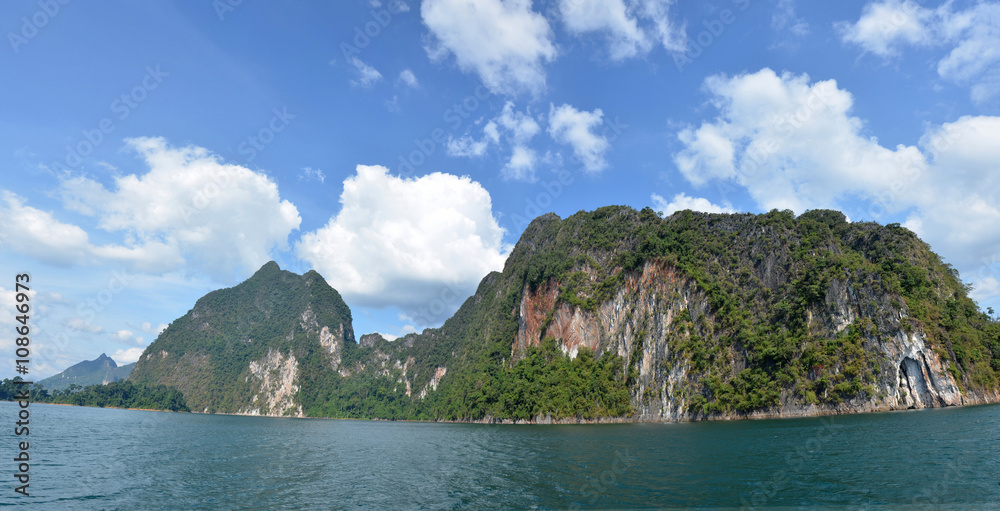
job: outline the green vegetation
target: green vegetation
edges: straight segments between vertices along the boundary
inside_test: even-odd
[[[256,381],[249,378],[249,363],[265,358],[272,349],[286,356],[293,353],[299,363],[300,388],[308,395],[317,391],[311,387],[324,379],[332,366],[330,356],[317,342],[320,327],[327,326],[333,335],[339,335],[338,327],[342,324],[346,345],[355,346],[350,311],[337,292],[313,270],[301,276],[280,269],[276,263],[270,261],[248,280],[232,288],[214,291],[199,299],[192,310],[171,324],[146,350],[128,380],[138,383],[170,385],[180,389],[193,410],[233,413],[247,407],[254,393]],[[302,319],[308,309],[312,316]]]
[[[129,380],[102,385],[98,384],[84,387],[72,384],[64,390],[51,392],[37,384],[30,387],[31,402],[66,404],[84,406],[146,409],[153,410],[189,411],[181,391],[161,385],[150,386],[133,384]],[[26,389],[15,383],[21,379],[16,377],[14,380],[6,379],[0,382],[0,400],[14,401],[17,392]]]
[[[58,374],[37,382],[45,388],[53,391],[66,389],[72,384],[83,386],[99,384],[106,382],[125,380],[129,375],[134,367],[134,363],[121,366],[117,366],[113,359],[102,353],[97,359],[90,361],[84,361],[70,367]]]
[[[560,351],[554,338],[548,336],[540,345],[529,348],[526,357],[510,367],[497,368],[496,372],[481,372],[473,377],[456,381],[438,394],[435,417],[456,420],[476,420],[488,417],[495,419],[528,420],[547,417],[554,419],[616,417],[631,415],[632,411],[621,358],[611,354],[596,359],[585,346],[573,359]]]
[[[681,398],[692,415],[745,414],[795,402],[829,406],[871,398],[896,370],[877,348],[893,332],[925,332],[925,344],[938,353],[964,392],[995,389],[1000,383],[1000,324],[978,309],[956,273],[911,232],[899,226],[847,221],[840,212],[819,210],[800,215],[776,210],[766,214],[713,215],[683,211],[663,219],[651,210],[612,206],[562,219],[549,213],[531,222],[508,258],[503,272],[485,276],[476,291],[443,326],[390,342],[376,337],[363,345],[355,344],[348,307],[315,271],[299,277],[270,263],[241,285],[204,296],[188,314],[174,322],[145,352],[131,378],[138,383],[176,385],[194,410],[237,412],[249,404],[255,390],[248,366],[274,350],[297,357],[296,402],[308,416],[444,420],[513,420],[627,417],[658,399]],[[594,315],[611,299],[622,295],[633,341],[627,358],[617,355],[603,331],[597,354],[583,348],[572,360],[561,351],[561,340],[546,336],[556,309],[544,311],[540,339],[518,339],[521,302],[526,293],[555,291],[556,304]],[[659,268],[680,286],[671,296],[640,296],[624,285],[650,267]],[[345,339],[338,366],[305,319],[310,310],[317,326],[343,326]],[[644,343],[652,342],[654,325],[670,312],[672,320],[655,328],[655,337],[669,347],[651,370],[643,364]],[[659,382],[676,369],[683,375],[666,397]],[[643,299],[659,308],[640,317],[633,306]]]

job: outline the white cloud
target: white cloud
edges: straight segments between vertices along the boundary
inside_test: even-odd
[[[175,250],[161,243],[153,242],[142,245],[132,243],[127,246],[112,244],[97,246],[90,243],[88,233],[78,226],[61,222],[50,213],[26,205],[20,197],[8,191],[3,191],[0,195],[0,216],[6,220],[0,227],[0,245],[13,252],[32,257],[40,261],[57,266],[70,266],[96,264],[102,262],[125,262],[140,270],[155,270],[172,269],[178,266],[183,260]]]
[[[636,19],[629,14],[623,0],[561,0],[559,7],[563,22],[571,33],[578,34],[589,32],[604,32],[608,40],[609,55],[612,60],[620,60],[648,52],[651,45],[645,34],[638,26]]]
[[[92,324],[82,318],[75,317],[67,320],[67,326],[74,330],[88,332],[92,334],[97,334],[103,332],[104,328],[102,326]]]
[[[668,11],[674,0],[627,0],[581,0],[561,0],[559,4],[559,14],[569,33],[580,35],[592,32],[604,34],[607,40],[609,58],[616,61],[647,54],[651,49],[656,38],[669,51],[683,51],[685,38],[683,28],[675,25],[670,18]],[[656,34],[650,37],[649,30]]]
[[[531,182],[535,180],[535,165],[538,159],[535,150],[529,147],[529,142],[542,130],[537,120],[527,110],[523,112],[515,110],[513,102],[507,101],[499,115],[487,122],[483,128],[483,137],[478,140],[469,135],[456,138],[449,137],[446,147],[448,156],[459,157],[480,157],[486,153],[490,145],[501,146],[501,139],[505,142],[502,146],[511,148],[511,155],[501,172],[504,178]]]
[[[908,45],[926,47],[945,47],[949,52],[937,62],[937,72],[941,78],[970,88],[973,101],[983,103],[1000,96],[1000,2],[980,2],[963,10],[953,11],[954,2],[947,2],[935,9],[924,8],[912,0],[884,0],[866,5],[859,20],[854,23],[843,22],[835,24],[844,42],[859,46],[865,51],[884,57],[898,56],[901,47]]]
[[[353,306],[398,307],[410,317],[428,317],[427,308],[433,309],[442,296],[453,297],[443,302],[452,312],[488,272],[501,269],[508,250],[502,243],[503,232],[493,217],[489,193],[478,183],[467,178],[437,172],[412,180],[389,175],[385,167],[358,165],[357,174],[344,181],[344,189],[340,198],[341,210],[326,226],[303,235],[295,247],[299,257],[308,262]],[[441,311],[430,310],[435,317],[445,318]]]
[[[501,173],[505,178],[531,182],[535,180],[535,166],[537,159],[536,152],[527,145],[531,140],[541,129],[538,123],[529,113],[516,111],[512,102],[508,101],[495,122],[502,128],[512,147],[512,152],[510,158]]]
[[[123,349],[125,350],[120,349],[114,352],[111,357],[119,366],[137,362],[145,349],[141,347],[133,347],[135,348]]]
[[[690,197],[683,193],[674,196],[674,198],[669,202],[661,196],[657,194],[652,194],[651,199],[653,203],[653,208],[664,216],[669,216],[678,211],[685,210],[689,210],[708,213],[735,213],[735,210],[729,206],[719,206],[704,198]]]
[[[762,209],[791,209],[799,213],[814,208],[850,209],[860,204],[862,216],[878,219],[894,214],[906,214],[906,224],[963,273],[963,277],[989,289],[991,278],[1000,278],[1000,186],[1000,144],[1000,117],[969,116],[938,126],[929,126],[917,144],[886,148],[865,132],[865,122],[850,115],[853,97],[831,80],[810,83],[807,75],[776,74],[768,68],[753,74],[709,77],[705,84],[719,115],[712,121],[682,130],[678,136],[685,147],[673,156],[678,168],[688,181],[697,186],[724,180],[742,185]]]
[[[537,159],[536,151],[524,146],[515,146],[508,162],[504,167],[502,171],[502,176],[509,179],[532,182],[536,179],[534,170]]]
[[[140,270],[164,272],[182,268],[205,272],[218,282],[228,284],[244,277],[270,259],[272,250],[287,247],[287,238],[293,229],[297,229],[301,219],[295,206],[279,197],[277,186],[268,176],[237,165],[225,164],[207,150],[193,146],[179,148],[169,147],[163,138],[128,139],[127,144],[142,156],[150,170],[142,175],[133,174],[114,177],[114,189],[108,190],[100,183],[85,177],[72,178],[62,182],[61,191],[66,207],[78,212],[96,217],[98,227],[106,231],[123,233],[126,246],[113,245],[80,249],[74,248],[82,245],[80,230],[68,228],[66,237],[75,241],[66,250],[88,250],[102,260],[127,261]]]
[[[669,9],[675,0],[638,0],[638,10],[640,17],[649,21],[652,25],[652,29],[661,44],[668,52],[684,52],[687,44],[684,23],[677,24],[672,21],[669,15]],[[632,5],[636,4],[636,0],[632,0]]]
[[[500,115],[496,120],[497,124],[505,129],[511,136],[515,145],[522,145],[530,140],[540,131],[540,127],[536,120],[528,113],[515,111],[513,102],[507,101]]]
[[[96,249],[90,244],[88,234],[78,226],[61,222],[50,213],[26,205],[23,199],[11,192],[4,190],[0,196],[0,218],[5,219],[0,224],[0,245],[6,250],[29,256],[51,264],[64,266],[78,264],[89,258]]]
[[[608,167],[604,156],[610,148],[610,144],[605,136],[596,134],[594,130],[602,125],[603,112],[599,108],[591,112],[578,110],[566,103],[558,107],[550,105],[548,134],[558,142],[570,145],[576,158],[583,164],[586,171],[591,172],[598,172]]]
[[[487,134],[482,140],[477,140],[468,135],[464,135],[457,138],[450,137],[446,145],[446,150],[448,155],[454,157],[479,157],[485,154],[491,139]],[[491,123],[486,126],[491,126],[494,133],[496,129],[495,124]]]
[[[357,80],[353,80],[350,82],[354,85],[367,88],[370,87],[382,79],[381,73],[373,67],[365,63],[356,57],[351,57],[350,62],[354,67],[358,74]]]
[[[973,102],[984,103],[1000,96],[1000,3],[995,2],[989,3],[983,2],[965,11],[956,13],[945,19],[943,31],[949,41],[954,41],[955,46],[951,50],[938,64],[937,70],[940,76],[947,80],[970,86]]]
[[[399,80],[409,87],[414,88],[419,88],[419,83],[414,73],[409,69],[404,69],[399,76]]]
[[[302,169],[302,174],[300,174],[300,180],[316,180],[321,183],[325,183],[325,175],[321,169],[313,169],[310,167],[306,167]]]
[[[866,51],[882,56],[889,56],[897,54],[897,45],[904,43],[919,45],[929,45],[932,41],[933,31],[929,25],[934,18],[934,11],[923,7],[913,1],[885,0],[887,1],[869,3],[864,8],[860,19],[855,24],[840,22],[835,25],[843,41],[860,46]]]
[[[545,17],[532,10],[531,0],[480,0],[473,2],[465,0],[425,0],[421,7],[422,20],[432,34],[433,42],[426,48],[432,60],[440,60],[453,54],[458,67],[464,71],[476,73],[484,85],[493,93],[513,95],[522,92],[539,93],[545,88],[546,74],[543,66],[557,57],[557,50],[552,40],[553,33]]]
[[[795,0],[779,0],[772,17],[771,24],[772,28],[778,31],[788,31],[793,35],[799,37],[807,35],[809,31],[809,25],[795,14]]]
[[[924,164],[923,156],[915,146],[899,146],[893,150],[885,148],[863,133],[864,122],[850,115],[853,97],[830,80],[810,84],[808,75],[775,74],[770,68],[755,73],[729,77],[719,75],[708,77],[704,83],[721,115],[713,121],[682,130],[677,136],[685,148],[674,156],[675,164],[688,181],[697,186],[716,179],[734,179],[747,188],[753,198],[765,209],[791,209],[798,212],[817,207],[831,207],[844,195],[887,189],[895,177],[894,170],[902,169],[908,161],[921,168]]]

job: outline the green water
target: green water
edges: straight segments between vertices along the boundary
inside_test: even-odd
[[[15,497],[13,477],[8,474],[0,505],[40,509],[590,509],[673,508],[818,509],[1000,509],[1000,406],[991,406],[804,419],[674,424],[547,426],[500,426],[234,417],[38,405],[31,405],[31,498]],[[16,438],[13,434],[15,403],[0,403],[3,419],[10,424],[3,441],[2,473],[13,474]]]

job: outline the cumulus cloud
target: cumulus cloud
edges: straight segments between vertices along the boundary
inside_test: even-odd
[[[655,210],[665,217],[682,210],[689,210],[708,213],[735,213],[735,210],[729,206],[719,206],[704,198],[690,197],[683,193],[674,196],[674,198],[669,202],[661,196],[657,194],[652,194],[651,199]]]
[[[499,147],[504,140],[503,148],[510,147],[511,155],[500,173],[504,178],[531,182],[535,180],[535,165],[539,158],[535,150],[528,144],[541,130],[539,123],[529,111],[517,111],[513,102],[507,100],[500,114],[485,124],[482,138],[476,139],[467,134],[457,138],[449,137],[446,147],[448,155],[456,157],[476,157],[483,156],[491,145]]]
[[[1000,277],[1000,265],[989,262],[1000,258],[1000,186],[997,164],[1000,159],[1000,117],[968,116],[937,126],[930,126],[916,144],[886,148],[866,132],[864,121],[849,114],[854,98],[832,80],[811,82],[807,75],[776,74],[768,68],[752,74],[709,77],[705,85],[719,114],[713,121],[681,130],[678,137],[684,147],[673,156],[678,169],[687,180],[698,187],[711,182],[734,182],[743,186],[762,209],[791,209],[799,213],[814,208],[848,209],[850,204],[863,204],[862,216],[880,219],[892,214],[906,214],[906,224],[926,240],[967,278],[988,284],[990,278]]]
[[[421,15],[424,23],[430,31],[433,40],[426,49],[432,60],[442,60],[452,54],[459,69],[477,74],[484,85],[493,93],[512,95],[524,92],[538,94],[544,89],[546,81],[545,64],[555,59],[557,54],[552,31],[545,17],[532,10],[532,0],[481,0],[474,2],[463,0],[425,0],[421,6]]]
[[[428,318],[427,310],[444,295],[453,297],[445,302],[450,312],[456,309],[463,298],[473,292],[481,279],[491,271],[501,269],[509,249],[502,244],[503,231],[493,217],[489,193],[478,183],[467,178],[437,172],[412,180],[389,175],[385,167],[358,165],[357,174],[344,181],[340,212],[323,227],[303,235],[295,247],[299,257],[308,262],[352,305],[376,307],[396,306],[412,318]],[[443,318],[442,311],[432,311],[434,316]]]
[[[658,40],[668,51],[680,52],[684,50],[685,40],[683,27],[674,23],[669,16],[669,9],[674,0],[589,0],[561,0],[559,4],[559,13],[564,24],[569,32],[577,36],[589,33],[603,34],[607,42],[608,58],[618,61],[648,53]]]
[[[856,23],[840,22],[835,25],[841,36],[843,42],[861,47],[865,51],[884,57],[897,56],[903,46],[942,47],[948,51],[937,63],[938,76],[946,80],[970,87],[972,100],[983,103],[1000,96],[1000,2],[980,2],[963,10],[953,10],[954,2],[947,2],[935,9],[922,7],[912,0],[885,0],[867,4]]]
[[[731,77],[718,75],[707,78],[704,84],[720,114],[714,121],[681,130],[677,136],[685,148],[674,156],[674,162],[688,181],[697,186],[718,179],[733,179],[746,187],[756,201],[765,209],[790,209],[800,212],[810,208],[831,207],[844,195],[886,189],[895,177],[893,169],[901,172],[907,161],[922,169],[924,157],[916,147],[902,145],[892,149],[885,148],[863,133],[864,122],[849,114],[854,100],[849,92],[839,89],[833,79],[810,84],[808,75],[777,74],[768,68],[758,72]]]
[[[118,366],[134,363],[139,359],[145,349],[141,347],[135,347],[133,348],[116,350],[111,356]]]
[[[350,82],[354,85],[367,88],[370,87],[382,79],[381,73],[373,67],[365,63],[356,57],[351,57],[350,62],[355,69],[358,75],[357,79]]]
[[[226,284],[235,282],[270,259],[272,250],[287,248],[287,236],[298,227],[301,219],[295,206],[279,197],[277,186],[267,175],[236,165],[226,164],[205,149],[196,146],[170,147],[163,138],[128,139],[127,144],[141,155],[150,169],[147,173],[115,177],[112,190],[86,176],[69,179],[61,182],[61,193],[67,208],[96,218],[98,227],[106,231],[123,233],[125,246],[105,246],[86,249],[101,259],[131,261],[136,268],[152,271],[170,271],[181,267],[206,273],[218,282]],[[73,248],[82,245],[80,231],[68,228],[66,237],[74,240]]]
[[[399,80],[406,85],[411,88],[419,88],[419,83],[414,73],[409,69],[404,69],[399,76]]]
[[[23,199],[8,190],[0,193],[0,216],[6,220],[0,227],[0,245],[14,252],[55,266],[70,266],[96,264],[102,262],[123,262],[141,270],[162,270],[176,268],[183,260],[174,248],[154,241],[141,245],[132,243],[127,246],[117,244],[93,245],[87,232],[78,226],[58,221],[52,213],[26,205]]]
[[[90,243],[88,234],[80,227],[57,220],[52,213],[27,206],[22,198],[11,192],[4,190],[0,196],[0,215],[4,220],[0,225],[0,243],[5,249],[23,255],[27,255],[51,264],[63,266],[78,264],[91,257],[96,249]]]
[[[607,165],[604,155],[610,148],[610,144],[606,137],[595,132],[602,124],[603,113],[600,108],[590,112],[578,110],[570,105],[564,104],[558,107],[550,105],[548,132],[552,138],[558,142],[570,145],[576,158],[582,163],[586,171],[594,173],[605,169]]]
[[[854,23],[838,22],[835,26],[844,42],[860,46],[866,51],[882,56],[895,55],[898,50],[897,46],[903,43],[918,45],[929,45],[932,41],[933,31],[930,25],[935,15],[934,11],[923,7],[911,0],[901,1],[895,0],[868,3],[863,9],[860,19]]]

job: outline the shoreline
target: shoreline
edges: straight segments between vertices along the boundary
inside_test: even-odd
[[[539,420],[521,420],[485,418],[478,420],[443,420],[395,419],[344,417],[320,417],[261,415],[218,412],[177,411],[162,409],[154,409],[89,406],[66,403],[47,403],[37,402],[31,403],[45,405],[155,412],[184,413],[195,415],[217,415],[241,417],[256,417],[278,419],[343,420],[354,421],[425,423],[434,424],[524,425],[597,425],[620,424],[670,424],[712,422],[727,422],[796,419],[820,417],[860,415],[954,409],[982,406],[1000,405],[1000,400],[989,402],[972,402],[968,404],[918,408],[877,409],[860,411],[824,411],[820,413],[790,414],[759,412],[745,416],[719,416],[689,419],[644,419],[636,417],[610,417],[594,419],[575,418]]]
[[[176,411],[172,410],[162,409],[129,408],[116,407],[110,406],[99,406],[77,405],[69,403],[53,403],[32,401],[30,405],[42,405],[63,406],[87,408],[109,409],[122,410],[145,411],[159,412],[176,413],[194,413],[192,412]],[[14,401],[5,401],[8,402],[16,402]]]

